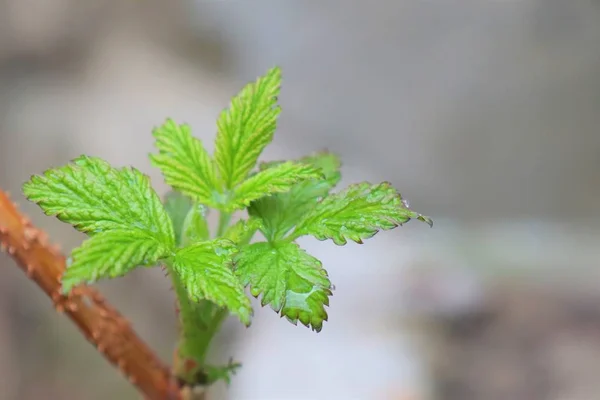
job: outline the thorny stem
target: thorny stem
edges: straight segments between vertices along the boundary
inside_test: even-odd
[[[57,311],[65,313],[78,327],[87,339],[114,365],[129,379],[148,400],[177,400],[190,398],[190,388],[181,389],[169,369],[135,333],[126,319],[107,303],[95,289],[83,285],[75,287],[68,296],[61,295],[61,277],[66,267],[65,258],[56,247],[49,244],[45,233],[33,227],[28,219],[20,213],[9,199],[7,194],[0,190],[0,248],[7,251],[31,280],[35,282],[52,300]]]

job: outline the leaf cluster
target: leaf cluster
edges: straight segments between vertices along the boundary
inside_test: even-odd
[[[262,151],[272,141],[280,111],[277,101],[281,84],[281,69],[274,68],[242,89],[218,118],[214,153],[210,155],[200,140],[192,135],[190,126],[168,119],[153,131],[157,152],[150,155],[151,164],[159,169],[173,190],[162,202],[152,187],[149,178],[133,167],[116,168],[100,158],[81,156],[64,166],[51,169],[24,184],[23,190],[28,199],[38,204],[47,215],[55,216],[88,236],[81,246],[73,250],[68,267],[62,279],[64,292],[69,292],[75,285],[121,276],[140,266],[147,267],[162,264],[174,275],[174,283],[187,299],[180,306],[194,321],[199,331],[208,330],[218,320],[216,310],[227,310],[249,326],[253,311],[245,289],[294,324],[298,322],[319,332],[327,318],[326,307],[332,294],[332,284],[321,262],[300,247],[295,240],[307,235],[343,246],[349,241],[360,243],[381,231],[392,229],[412,219],[418,219],[431,224],[429,219],[411,210],[391,183],[358,183],[334,192],[340,180],[341,163],[337,156],[327,152],[317,153],[297,160],[257,163]],[[234,212],[247,211],[247,217],[211,236],[206,217],[210,209],[219,212],[225,223]],[[251,242],[257,232],[262,234],[263,240]]]

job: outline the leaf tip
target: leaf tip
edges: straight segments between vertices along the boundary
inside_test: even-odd
[[[238,317],[243,324],[246,328],[250,327],[252,322],[252,318],[254,315],[254,311],[248,298],[246,298],[246,301],[240,306],[238,310],[233,311]]]
[[[268,76],[272,76],[281,79],[282,73],[282,69],[280,65],[276,65],[272,67],[272,68],[268,70],[267,75]]]
[[[417,218],[419,220],[428,224],[430,228],[432,228],[434,223],[432,219],[430,217],[419,214]]]

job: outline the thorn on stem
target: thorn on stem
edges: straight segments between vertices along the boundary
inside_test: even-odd
[[[62,300],[62,296],[59,291],[56,291],[51,294],[51,299],[53,302],[53,303],[57,304]]]
[[[38,238],[38,230],[34,228],[28,227],[26,227],[23,232],[24,237],[26,241],[31,242]]]
[[[35,238],[39,244],[45,247],[48,247],[48,236],[45,232],[38,230],[33,229],[37,232],[33,235],[35,235]]]
[[[56,256],[60,256],[61,254],[61,246],[57,244],[55,244],[48,247],[48,248],[51,253]]]

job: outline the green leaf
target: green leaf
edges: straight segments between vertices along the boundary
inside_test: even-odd
[[[329,297],[331,293],[331,285],[326,272],[322,267],[321,262],[304,251],[297,244],[288,242],[261,242],[242,247],[236,258],[235,272],[240,279],[243,285],[250,285],[252,295],[256,297],[262,294],[261,305],[269,304],[271,308],[295,324],[299,321],[306,326],[311,326],[313,330],[321,331],[323,322],[327,320],[327,313],[324,307],[329,305]]]
[[[414,218],[427,222],[431,225],[431,220],[409,209],[397,191],[389,183],[385,182],[377,185],[362,183],[352,185],[343,191],[329,196],[320,201],[297,225],[291,237],[295,238],[305,235],[312,235],[321,240],[332,239],[336,245],[345,245],[348,239],[360,243],[365,239],[372,237],[380,230],[387,230],[392,229]]]
[[[69,223],[79,230],[88,234],[90,238],[72,252],[72,262],[63,276],[63,291],[68,292],[73,286],[83,282],[93,282],[100,278],[120,276],[139,265],[150,265],[168,254],[174,246],[175,239],[171,220],[146,176],[134,168],[115,169],[106,162],[98,158],[82,156],[65,166],[46,171],[42,176],[34,176],[23,187],[24,194],[32,201],[37,203],[47,215],[54,215],[62,221]]]
[[[208,225],[206,219],[207,210],[205,206],[197,204],[190,209],[184,221],[182,237],[182,245],[186,246],[195,242],[208,240],[210,235]]]
[[[213,241],[196,243],[177,251],[172,263],[173,268],[186,288],[190,299],[197,301],[205,299],[223,307],[227,307],[232,313],[237,315],[244,324],[249,325],[252,312],[249,298],[245,295],[243,287],[232,272],[232,258],[237,251],[237,247],[229,240],[218,239]]]
[[[259,156],[263,150],[272,140],[275,130],[280,109],[277,105],[277,98],[280,92],[281,78],[281,69],[277,67],[270,70],[256,81],[245,86],[239,94],[233,98],[228,109],[222,112],[217,122],[218,133],[216,138],[214,158],[219,170],[221,178],[227,188],[232,189],[246,178],[248,174],[254,167]]]
[[[228,364],[224,366],[215,366],[207,365],[203,368],[206,373],[206,385],[210,385],[222,379],[228,386],[231,382],[232,375],[235,375],[242,365],[240,363],[234,362],[231,359]]]
[[[170,191],[165,197],[163,203],[166,211],[172,222],[175,234],[175,242],[177,246],[181,245],[183,229],[185,219],[194,203],[186,196],[176,191]]]
[[[230,240],[238,245],[238,246],[248,244],[254,235],[261,225],[261,221],[255,218],[251,218],[247,220],[240,220],[234,224],[228,227],[228,228],[223,235],[223,238]]]
[[[296,163],[292,162],[285,162],[261,171],[247,179],[234,189],[232,202],[228,203],[230,210],[241,209],[249,206],[251,202],[260,198],[277,193],[287,192],[297,183],[302,181],[321,178],[322,176],[319,170],[307,164]]]
[[[73,251],[71,257],[72,261],[66,270],[62,279],[64,293],[68,293],[74,286],[84,282],[92,283],[101,278],[112,278],[121,276],[140,265],[152,265],[168,254],[170,250],[149,233],[142,230],[114,230],[100,233],[83,242],[81,246]]]
[[[208,153],[204,148],[200,140],[192,136],[190,127],[186,124],[179,125],[169,118],[161,127],[154,129],[153,134],[156,140],[155,144],[159,151],[159,154],[151,154],[150,158],[153,165],[161,169],[167,184],[189,196],[197,202],[216,207],[219,202],[221,189],[215,164]]]
[[[75,228],[91,236],[111,230],[140,230],[146,232],[167,248],[173,247],[175,238],[172,223],[157,194],[153,189],[147,176],[133,168],[114,169],[105,161],[98,158],[82,156],[62,167],[48,170],[41,176],[34,176],[23,185],[23,192],[28,199],[38,204],[46,214],[55,216],[62,221],[72,224]]]
[[[325,179],[317,179],[307,180],[296,184],[288,192],[276,194],[272,196],[262,198],[252,203],[248,210],[251,215],[261,219],[263,223],[261,230],[268,240],[273,241],[283,238],[308,211],[315,207],[319,199],[327,195],[332,188],[338,183],[341,177],[339,170],[341,163],[338,157],[330,153],[320,153],[300,159],[296,162],[308,164],[320,169]],[[261,169],[266,170],[282,163],[282,162],[261,163]]]
[[[202,205],[193,203],[193,201],[179,192],[173,191],[168,193],[165,199],[165,208],[172,220],[176,235],[176,244],[183,247],[195,242],[208,240],[210,235],[208,224],[206,220],[207,208]]]
[[[326,151],[322,151],[302,158],[295,161],[297,163],[310,165],[318,169],[323,175],[330,188],[335,187],[341,178],[340,167],[341,169],[341,159],[336,155]],[[259,165],[260,171],[265,170],[284,163],[288,161],[272,161],[270,162],[264,162]]]

